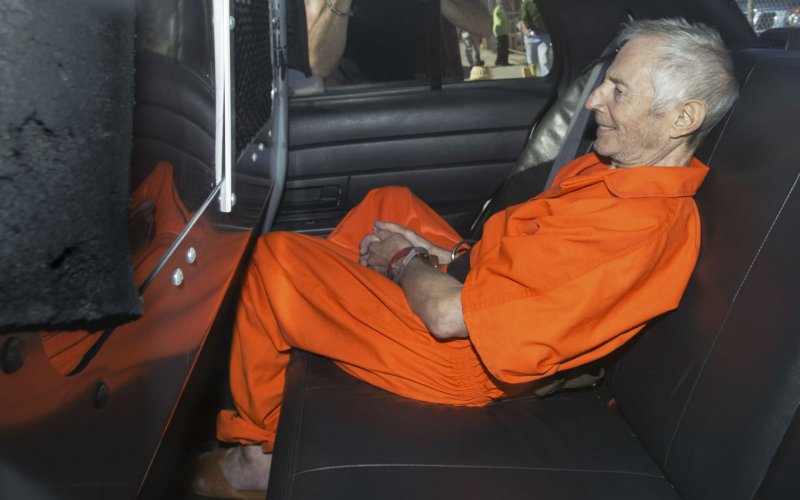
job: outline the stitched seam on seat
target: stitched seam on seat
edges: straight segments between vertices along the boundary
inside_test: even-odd
[[[322,467],[315,468],[295,473],[295,477],[311,473],[335,470],[369,468],[420,468],[443,469],[486,470],[531,471],[564,472],[574,472],[594,474],[606,474],[627,475],[661,479],[667,478],[663,475],[629,471],[609,470],[577,469],[569,468],[510,466],[478,465],[425,464],[391,463],[385,463],[381,464],[360,464],[342,465]]]
[[[710,168],[716,152],[722,140],[736,110],[736,105],[738,102],[741,95],[741,91],[737,96],[734,107],[728,114],[723,125],[710,154],[709,155],[707,166]],[[748,72],[748,74],[742,86],[743,89],[749,80],[757,64]]]
[[[798,172],[790,188],[759,246],[732,299],[728,309],[715,335],[711,345],[708,350],[690,392],[683,409],[674,429],[665,455],[664,466],[666,470],[669,460],[671,451],[677,434],[687,412],[695,391],[722,332],[727,325],[728,320],[740,293],[748,279],[751,272],[772,232],[794,192],[800,178],[800,172]]]

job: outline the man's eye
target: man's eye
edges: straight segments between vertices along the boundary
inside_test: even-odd
[[[623,92],[620,88],[616,87],[614,89],[614,95],[617,99],[622,97],[623,93]]]

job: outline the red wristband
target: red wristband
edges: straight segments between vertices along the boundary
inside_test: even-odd
[[[404,258],[415,247],[410,246],[402,249],[393,255],[388,264],[387,269],[387,275],[391,280],[392,276],[392,273],[396,266],[398,262]]]

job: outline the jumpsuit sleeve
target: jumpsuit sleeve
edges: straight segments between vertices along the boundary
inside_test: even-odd
[[[699,221],[693,199],[628,200],[576,201],[558,216],[547,215],[512,223],[506,213],[493,222],[477,250],[462,293],[464,317],[472,342],[486,367],[500,382],[525,383],[587,363],[611,352],[633,336],[652,318],[677,307],[695,263],[699,249]]]

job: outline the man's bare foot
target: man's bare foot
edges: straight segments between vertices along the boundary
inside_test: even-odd
[[[253,490],[266,491],[268,479],[273,454],[265,454],[259,444],[229,448],[220,463],[226,478],[233,487],[238,490]]]
[[[192,492],[198,495],[221,498],[264,498],[273,454],[265,454],[259,445],[251,446],[240,446],[224,449],[216,449],[200,456],[195,475],[192,482]]]

